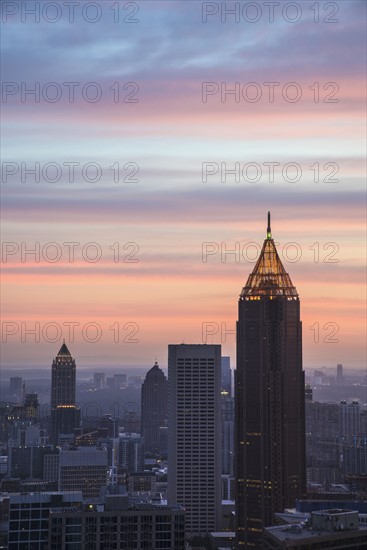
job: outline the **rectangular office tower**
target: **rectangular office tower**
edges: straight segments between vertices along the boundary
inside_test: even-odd
[[[271,233],[269,212],[267,235],[259,258],[240,295],[237,329],[237,367],[235,383],[235,458],[236,496],[236,527],[237,547],[262,548],[262,529],[273,524],[275,512],[282,512],[287,507],[294,507],[296,498],[300,498],[305,492],[305,444],[304,373],[302,369],[302,341],[299,296],[280,260]]]
[[[179,345],[169,345],[168,364],[168,412],[168,504],[173,505],[180,504],[186,509],[186,537],[220,530],[221,513],[221,345],[191,345],[181,344]]]

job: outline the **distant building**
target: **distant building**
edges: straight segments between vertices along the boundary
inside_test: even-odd
[[[107,436],[111,438],[116,438],[118,437],[119,429],[119,423],[118,419],[114,417],[110,414],[105,414],[100,418],[98,420],[98,428],[106,429],[107,431]]]
[[[222,484],[222,500],[229,501],[229,500],[234,501],[235,489],[235,481],[233,476],[227,475],[223,475],[221,476]]]
[[[10,394],[11,398],[16,400],[17,402],[21,402],[23,397],[23,381],[22,377],[10,377]]]
[[[151,493],[156,491],[156,477],[155,473],[151,472],[138,472],[129,474],[128,479],[128,494],[136,493],[140,492]]]
[[[159,367],[156,361],[154,365],[147,373],[141,388],[141,430],[144,437],[145,452],[148,452],[156,454],[160,454],[160,427],[165,426],[167,422],[168,404],[168,385],[167,380],[163,372]]]
[[[310,523],[302,522],[294,524],[283,525],[268,527],[264,529],[263,538],[263,544],[262,548],[266,550],[289,549],[299,549],[316,550],[322,548],[326,548],[336,550],[340,548],[354,550],[365,550],[367,542],[367,526],[359,526],[358,512],[345,510],[332,509],[312,512]]]
[[[120,421],[120,425],[121,431],[128,433],[141,433],[141,418],[139,412],[138,406],[135,402],[126,404]]]
[[[168,504],[181,504],[186,509],[186,533],[189,537],[198,534],[205,534],[219,529],[221,522],[221,476],[222,470],[221,457],[221,345],[194,345],[179,344],[181,345],[169,345],[168,366],[169,400],[168,451]]]
[[[125,374],[114,374],[113,377],[113,384],[115,389],[122,389],[126,388],[127,384],[127,375]]]
[[[345,476],[367,476],[367,434],[363,435],[350,437],[343,441],[342,452],[342,469]]]
[[[4,477],[7,474],[8,470],[8,456],[2,455],[0,455],[0,478]]]
[[[74,431],[74,437],[71,444],[73,446],[80,446],[82,447],[89,446],[96,447],[101,440],[108,438],[107,430],[106,428],[86,427],[76,428]]]
[[[60,491],[82,491],[83,499],[99,497],[101,488],[107,485],[108,481],[108,454],[106,449],[101,449],[89,447],[78,447],[74,449],[61,449],[59,456],[59,487]]]
[[[26,446],[10,447],[8,453],[8,476],[14,478],[19,478],[22,480],[32,478],[40,480],[44,480],[44,471],[45,457],[51,455],[57,455],[57,451],[50,446],[28,445]]]
[[[305,401],[312,402],[313,400],[313,391],[310,385],[306,384],[305,387]]]
[[[24,549],[31,550],[35,549],[40,550],[48,550],[49,526],[49,512],[54,508],[66,510],[81,506],[82,500],[82,496],[81,492],[71,493],[72,492],[65,493],[55,492],[53,493],[13,494],[9,495],[9,509],[8,550],[17,550]]]
[[[301,513],[310,515],[312,512],[338,508],[340,511],[347,510],[354,510],[359,512],[359,523],[366,523],[367,517],[367,500],[363,500],[357,497],[357,495],[352,493],[341,494],[329,493],[318,493],[317,499],[313,499],[308,496],[306,500],[297,501],[295,514]]]
[[[342,480],[342,472],[340,466],[340,420],[339,405],[334,403],[324,403],[314,402],[306,400],[305,404],[306,422],[306,459],[307,483],[317,483],[323,485],[333,483],[340,483]]]
[[[233,476],[234,472],[233,455],[234,451],[233,447],[234,443],[234,398],[230,397],[222,392],[221,404],[222,422],[222,474],[227,474]]]
[[[139,504],[124,496],[115,495],[106,497],[104,504],[80,506],[78,510],[69,511],[52,509],[50,514],[48,550],[55,550],[77,548],[84,550],[94,550],[98,549],[109,550],[115,549],[154,550],[185,550],[185,513],[182,508],[144,503]]]
[[[31,422],[36,423],[39,421],[39,404],[38,397],[37,393],[29,393],[25,395],[23,406],[24,407],[25,420],[33,421]]]
[[[340,404],[340,436],[345,437],[357,435],[361,435],[360,426],[360,420],[361,410],[358,401],[353,400],[350,404],[343,400]]]
[[[337,368],[336,383],[339,387],[340,386],[344,385],[343,366],[342,364],[337,364]]]
[[[56,445],[59,443],[59,436],[62,434],[73,434],[74,428],[78,427],[80,420],[80,410],[76,405],[75,401],[76,381],[76,364],[64,342],[52,364],[51,393],[51,442]]]
[[[59,449],[57,448],[54,450],[47,451],[44,455],[43,460],[43,480],[49,482],[57,482],[58,484],[59,478]]]
[[[315,370],[314,373],[314,385],[322,385],[324,382],[325,376],[324,372],[319,370]]]
[[[129,376],[128,379],[128,385],[130,388],[139,389],[140,389],[143,381],[141,377],[139,376]]]
[[[340,423],[339,404],[333,403],[307,402],[305,407],[306,413],[306,422],[307,432],[317,436],[322,439],[330,439],[334,440],[340,436]]]
[[[160,426],[159,431],[159,454],[163,457],[167,457],[168,451],[168,426]]]
[[[15,420],[9,430],[8,443],[9,447],[22,446],[39,445],[44,443],[44,431],[40,429],[38,425],[34,424],[30,421],[23,421]]]
[[[227,531],[221,532],[214,532],[210,533],[209,537],[211,544],[211,548],[214,550],[224,550],[222,549],[229,550],[235,548],[235,538],[236,540],[235,532]]]
[[[221,389],[228,393],[229,397],[233,394],[231,389],[232,385],[231,374],[230,361],[230,357],[226,356],[222,356],[224,357],[221,357]]]
[[[99,391],[105,387],[106,383],[106,377],[105,373],[94,373],[93,378],[94,388],[98,391]]]
[[[144,471],[144,441],[140,434],[132,433],[119,433],[118,452],[118,466],[127,474]]]

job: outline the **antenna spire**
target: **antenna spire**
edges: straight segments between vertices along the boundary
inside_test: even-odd
[[[268,213],[268,218],[267,235],[267,239],[271,239],[272,238],[271,231],[271,215],[269,210]]]

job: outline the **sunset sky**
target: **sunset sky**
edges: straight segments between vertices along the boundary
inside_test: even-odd
[[[320,23],[316,23],[308,1],[301,1],[302,17],[294,24],[281,16],[282,0],[272,24],[265,14],[256,24],[243,20],[221,22],[219,13],[202,22],[202,1],[138,2],[137,23],[122,22],[133,9],[121,1],[120,22],[114,22],[113,1],[100,2],[102,17],[96,24],[83,20],[78,10],[72,24],[64,13],[59,22],[21,20],[21,13],[8,16],[2,27],[3,82],[11,84],[3,91],[2,258],[2,367],[49,368],[64,336],[80,367],[126,366],[147,367],[156,361],[166,366],[168,343],[202,343],[203,322],[219,328],[206,342],[223,345],[223,355],[230,355],[235,366],[235,335],[221,333],[221,327],[234,332],[239,294],[254,266],[255,256],[266,235],[266,212],[271,209],[273,234],[282,261],[300,295],[303,326],[303,359],[305,367],[342,365],[365,369],[365,113],[365,1],[337,1],[339,22],[325,23],[325,2],[320,2]],[[261,90],[261,97],[257,103],[215,93],[202,100],[202,82],[226,83],[228,89],[254,83],[248,94]],[[258,182],[250,166],[248,181],[232,176],[221,182],[220,163],[232,168],[237,164],[256,163],[262,171]],[[22,172],[21,162],[30,169],[35,164],[57,163],[63,168],[59,182],[52,182],[55,172],[51,167],[41,182]],[[99,323],[102,337],[96,343],[85,341],[81,330],[89,323]],[[303,171],[299,181],[287,181],[281,171],[288,163],[297,163]],[[285,100],[281,90],[291,82],[303,93],[298,103]],[[102,178],[92,184],[93,167],[84,179],[81,168],[90,162],[101,166]],[[84,88],[93,81],[102,91],[101,99],[93,103],[83,98],[82,87],[92,98],[95,87]],[[21,91],[38,83],[41,91],[39,103],[30,94],[22,99]],[[202,179],[202,163],[218,164],[218,173]],[[40,262],[30,255],[22,259],[21,248],[33,249],[40,242]],[[83,258],[82,247],[91,242],[98,244],[84,252],[91,258],[100,250],[102,258],[94,263]],[[40,341],[22,332],[33,327],[39,322]],[[66,82],[75,82],[75,102],[70,103]],[[203,261],[203,243],[212,243],[213,254]],[[76,162],[74,182],[70,182],[66,163]],[[267,164],[276,162],[275,181],[269,181]],[[69,249],[64,243],[76,242],[74,262],[69,261]],[[70,342],[67,323],[76,322],[74,342]],[[115,182],[111,166],[120,163],[120,182]],[[140,168],[133,181],[122,181],[136,165]],[[242,253],[221,257],[220,250],[236,248]],[[268,82],[278,82],[270,103]],[[138,102],[125,104],[121,99],[130,93]],[[57,323],[64,331],[59,336],[48,323]],[[315,162],[320,164],[320,182],[315,182]],[[120,324],[120,342],[114,342],[114,329]],[[120,102],[114,103],[117,81],[120,87]],[[52,102],[56,90],[62,89],[60,101]],[[86,338],[93,339],[96,332],[91,325]],[[113,261],[117,248],[119,242],[120,262]],[[53,262],[54,253],[61,250],[61,260]],[[317,86],[320,92],[320,102],[314,102]],[[296,179],[291,166],[288,179]]]

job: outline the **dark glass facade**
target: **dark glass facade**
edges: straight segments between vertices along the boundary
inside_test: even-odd
[[[156,362],[154,366],[148,372],[142,385],[141,394],[141,426],[144,439],[145,450],[155,454],[160,454],[162,451],[160,444],[160,428],[167,425],[168,391],[168,384],[165,375]]]
[[[76,380],[76,368],[75,359],[73,359],[65,343],[64,343],[52,364],[51,395],[51,440],[53,444],[57,444],[59,435],[62,434],[71,434],[79,424],[80,420],[80,411],[75,402]]]
[[[271,235],[269,221],[267,236],[259,259],[240,296],[237,329],[237,368],[235,378],[235,466],[236,488],[236,532],[238,548],[246,547],[261,548],[262,528],[273,524],[275,512],[283,512],[285,507],[294,507],[296,498],[301,498],[305,491],[305,444],[304,373],[302,369],[302,329],[300,319],[300,304],[298,294],[280,260]]]

